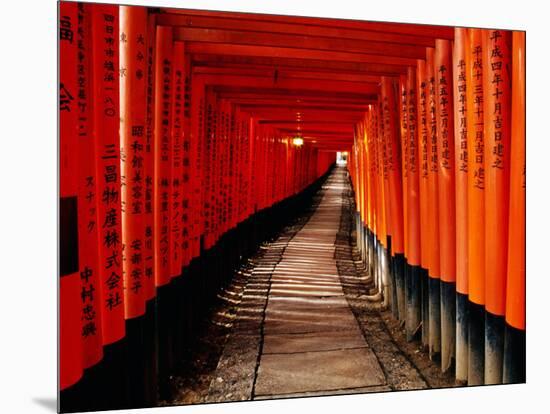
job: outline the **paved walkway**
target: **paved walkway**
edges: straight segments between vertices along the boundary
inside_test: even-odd
[[[345,297],[335,261],[335,241],[340,224],[343,191],[347,189],[343,169],[336,169],[324,186],[321,200],[307,222],[293,233],[286,232],[266,249],[265,258],[255,269],[245,290],[235,326],[218,365],[218,373],[210,388],[210,401],[223,401],[360,392],[387,390],[384,374],[375,355],[367,343]]]

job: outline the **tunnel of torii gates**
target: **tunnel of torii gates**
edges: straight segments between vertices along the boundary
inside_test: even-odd
[[[315,190],[334,165],[336,150],[349,152],[348,168],[355,194],[357,244],[367,269],[375,276],[381,298],[404,324],[408,340],[421,340],[444,372],[452,369],[457,381],[468,385],[525,381],[525,32],[191,10],[61,2],[59,17],[60,86],[60,388],[68,400],[71,393],[116,401],[132,396],[154,405],[164,377],[170,373],[186,335],[172,325],[193,319],[219,285],[224,274],[271,234],[299,204],[303,194]]]

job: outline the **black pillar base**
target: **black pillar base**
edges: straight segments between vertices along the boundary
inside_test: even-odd
[[[468,385],[480,385],[484,384],[484,375],[485,321],[485,311],[484,306],[469,301],[469,308],[468,331],[469,344],[468,351],[469,355],[468,360]]]
[[[504,355],[503,372],[503,383],[526,383],[526,332],[515,328],[507,324],[505,326]]]

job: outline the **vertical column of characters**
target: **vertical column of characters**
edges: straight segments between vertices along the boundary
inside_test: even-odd
[[[405,260],[407,260],[409,247],[408,232],[408,175],[409,163],[408,150],[409,140],[407,139],[408,135],[408,117],[407,94],[407,90],[406,86],[407,76],[402,74],[399,78],[399,89],[400,103],[399,107],[400,125],[400,143],[402,158],[402,177],[403,187],[402,191],[403,203],[403,213],[404,217],[403,221],[404,229],[404,252]]]
[[[201,253],[202,247],[202,240],[206,227],[206,221],[205,206],[203,198],[206,191],[205,182],[203,178],[205,174],[207,159],[205,152],[206,140],[206,88],[203,82],[198,81],[193,83],[193,93],[192,97],[194,109],[195,105],[195,95],[197,104],[197,118],[198,128],[196,138],[196,153],[195,200],[196,213],[195,228],[195,247],[197,256]]]
[[[397,105],[392,79],[385,77],[382,80],[382,97],[384,103],[385,145],[387,148],[388,171],[390,183],[389,190],[389,201],[391,209],[392,225],[392,254],[403,254],[404,249],[403,234],[403,211],[400,161],[399,157],[398,136],[397,124],[398,120],[396,111]]]
[[[145,130],[143,158],[143,231],[142,235],[143,241],[143,272],[142,283],[144,286],[146,302],[152,299],[156,296],[154,250],[154,204],[153,200],[154,192],[154,154],[155,120],[155,73],[156,69],[155,62],[156,28],[155,15],[150,13],[147,17],[147,26],[145,62],[146,106]]]
[[[274,145],[276,153],[275,161],[273,163],[273,172],[276,183],[275,187],[274,204],[280,200],[280,194],[281,182],[284,177],[284,174],[278,174],[278,170],[281,164],[281,137],[277,136],[275,139]]]
[[[248,169],[249,161],[247,156],[248,152],[248,139],[246,118],[239,109],[237,112],[237,130],[239,135],[240,147],[240,179],[238,187],[239,191],[238,216],[238,221],[242,222],[246,217],[248,190]]]
[[[302,147],[304,148],[304,152],[303,173],[303,179],[302,190],[305,189],[305,188],[308,183],[308,169],[310,153],[310,148],[312,148],[308,145],[304,144]]]
[[[82,330],[81,316],[82,312],[82,294],[86,298],[94,291],[81,283],[79,271],[78,192],[77,172],[78,148],[78,120],[79,114],[78,99],[77,58],[78,54],[77,39],[78,11],[76,3],[59,3],[59,10],[59,93],[58,97],[60,129],[59,136],[59,224],[59,269],[60,273],[59,290],[59,324],[60,328],[59,339],[59,389],[63,390],[76,383],[83,375]]]
[[[143,282],[144,276],[144,202],[145,196],[144,161],[147,107],[146,96],[146,52],[147,8],[124,6],[120,8],[120,98],[121,114],[120,121],[121,181],[122,229],[124,289],[125,297],[125,316],[128,320],[145,314],[146,290]]]
[[[361,189],[361,205],[363,225],[367,227],[368,219],[368,193],[369,189],[368,178],[368,138],[370,126],[365,119],[362,124],[362,132],[359,139],[361,150],[362,159],[360,168],[361,172],[357,179],[357,187]]]
[[[172,113],[171,108],[173,96],[172,78],[173,68],[173,33],[171,27],[157,26],[156,31],[155,81],[154,148],[154,176],[153,180],[154,214],[154,249],[155,271],[155,283],[157,287],[165,285],[170,282],[171,276],[170,232],[171,222],[171,182],[172,178],[171,169],[171,139]]]
[[[218,240],[223,229],[224,221],[224,208],[226,200],[226,178],[223,174],[226,172],[225,167],[226,153],[225,149],[226,145],[226,119],[227,115],[225,105],[225,100],[221,99],[217,97],[217,118],[215,134],[216,132],[216,157],[214,170],[215,176],[215,190],[214,194],[216,207],[214,243]]]
[[[242,188],[242,195],[241,220],[245,219],[249,216],[252,207],[249,203],[249,199],[251,190],[251,175],[252,161],[250,157],[252,142],[250,136],[250,117],[244,113],[239,108],[241,129],[242,148],[243,170],[243,175],[242,179],[244,184]]]
[[[364,205],[365,207],[364,201],[363,170],[364,172],[363,161],[365,156],[364,151],[364,139],[363,130],[360,123],[354,127],[354,136],[355,154],[357,161],[354,167],[354,173],[356,205],[356,210],[358,211],[361,222],[358,224],[364,225],[365,218]],[[359,241],[359,246],[362,246],[362,240]],[[359,232],[357,237],[361,237],[361,232]],[[359,231],[363,231],[360,228]]]
[[[466,59],[466,81],[468,86],[467,93],[467,146],[469,164],[468,169],[468,291],[469,301],[468,336],[469,340],[468,373],[468,385],[479,385],[484,383],[484,322],[485,286],[485,198],[484,127],[484,113],[483,64],[482,31],[478,29],[468,29],[469,52]]]
[[[213,114],[212,114],[211,91],[205,87],[203,115],[203,122],[202,137],[199,137],[199,142],[201,154],[203,161],[201,164],[202,170],[202,188],[201,192],[203,224],[201,236],[204,237],[211,231],[211,222],[210,215],[211,209],[210,196],[211,176],[210,172],[212,155],[211,146],[212,142],[211,131]]]
[[[304,175],[305,177],[304,188],[308,186],[310,184],[311,174],[311,168],[313,157],[314,152],[313,149],[314,147],[306,141],[304,144],[305,152],[305,171]]]
[[[261,126],[261,164],[261,197],[260,206],[262,210],[267,206],[268,190],[268,179],[269,179],[267,171],[268,149],[268,144],[269,134],[267,126]],[[301,172],[298,166],[299,174],[301,178]]]
[[[212,207],[211,222],[211,233],[209,239],[209,247],[215,244],[221,221],[221,208],[222,200],[221,187],[222,173],[221,169],[223,165],[222,160],[223,153],[222,152],[223,139],[222,132],[224,115],[221,104],[216,93],[213,96],[212,140],[211,181],[211,196],[210,198]]]
[[[392,229],[391,247],[392,261],[391,271],[393,280],[395,280],[393,297],[394,299],[394,314],[399,319],[404,318],[404,278],[402,264],[404,260],[404,239],[403,216],[403,206],[401,162],[399,155],[400,143],[399,145],[398,118],[398,106],[396,90],[397,84],[390,78],[382,77],[382,97],[384,104],[385,144],[388,149],[388,164],[390,185],[389,188],[389,198],[388,203],[391,209]]]
[[[223,99],[220,102],[221,121],[220,130],[220,140],[219,144],[220,148],[220,158],[219,163],[220,167],[218,171],[219,175],[218,181],[219,183],[218,199],[219,207],[219,221],[216,239],[219,239],[226,229],[228,215],[227,212],[229,200],[229,192],[230,188],[229,183],[229,176],[230,172],[228,166],[231,155],[229,151],[229,110],[227,100]]]
[[[381,121],[382,108],[379,101],[375,106],[375,123],[376,133],[375,137],[377,145],[377,168],[376,183],[378,191],[377,205],[378,217],[378,222],[376,238],[376,269],[375,274],[377,275],[376,278],[375,286],[380,290],[383,284],[383,249],[385,242],[387,229],[386,228],[386,220],[385,207],[386,195],[384,191],[384,180],[383,176],[384,172],[384,158],[383,125]]]
[[[208,185],[206,192],[206,202],[205,209],[208,215],[208,221],[204,223],[209,225],[205,229],[205,246],[208,250],[214,243],[214,234],[216,230],[217,196],[216,192],[217,186],[216,178],[219,172],[217,163],[218,159],[218,144],[217,140],[218,116],[218,106],[216,100],[216,95],[211,87],[208,91],[206,129],[206,145],[205,156],[208,160],[208,164],[204,167]]]
[[[204,85],[192,72],[191,68],[187,67],[187,73],[190,78],[191,88],[191,103],[190,154],[191,158],[190,162],[191,200],[191,258],[199,256],[201,247],[200,242],[200,237],[202,233],[203,223],[203,208],[201,191],[204,184],[202,180],[203,167],[201,162],[203,138],[204,134]]]
[[[267,204],[268,197],[268,184],[269,180],[268,171],[268,162],[269,140],[269,131],[267,126],[262,126],[261,129],[261,178],[261,209],[267,208],[268,202]],[[301,177],[301,170],[300,172],[300,179]]]
[[[229,200],[229,190],[228,179],[229,177],[228,162],[230,155],[228,151],[228,122],[229,114],[226,99],[220,99],[220,115],[221,113],[219,129],[220,133],[219,150],[219,169],[217,170],[218,174],[218,190],[217,194],[218,198],[218,225],[216,237],[217,241],[225,231],[227,216],[227,207]]]
[[[255,141],[255,131],[254,118],[250,117],[247,124],[248,132],[248,139],[249,151],[247,155],[249,162],[248,174],[249,180],[249,185],[248,200],[247,205],[248,207],[247,212],[247,216],[250,216],[254,214],[256,208],[254,196],[255,194],[255,170],[256,166],[255,149],[256,142]]]
[[[227,153],[225,158],[226,172],[225,180],[227,186],[224,219],[223,233],[227,232],[232,226],[232,214],[234,197],[233,194],[233,184],[237,171],[237,164],[236,147],[234,139],[232,127],[233,127],[232,123],[233,115],[230,101],[226,101],[226,106],[225,133],[226,139],[225,146]]]
[[[305,175],[304,167],[305,163],[306,149],[305,151],[304,145],[303,145],[298,148],[299,150],[299,155],[300,159],[298,169],[299,167],[299,182],[298,191],[301,191],[303,187],[305,179],[304,175]],[[266,162],[268,161],[267,152],[266,153]]]
[[[288,194],[289,196],[294,194],[294,161],[295,149],[293,144],[292,146],[292,140],[291,138],[287,138],[288,152],[288,163],[287,167],[288,171]]]
[[[366,136],[365,131],[364,124],[360,123],[356,128],[357,144],[357,179],[356,177],[357,187],[358,207],[362,223],[360,224],[364,227],[366,220],[366,210],[365,189],[366,191],[365,182],[365,159],[366,161],[365,140]]]
[[[356,132],[354,139],[353,154],[353,160],[350,165],[350,170],[352,177],[353,183],[356,208],[356,212],[358,213],[361,219],[361,205],[362,201],[361,192],[362,191],[360,183],[361,178],[360,173],[360,164],[359,160],[360,154],[361,139],[360,135]],[[358,243],[362,243],[362,241],[358,239]],[[358,238],[360,235],[358,232]]]
[[[102,302],[102,333],[104,345],[113,343],[121,339],[125,334],[122,255],[121,208],[120,134],[119,69],[119,6],[95,5],[92,9],[92,61],[91,68],[93,76],[93,122],[94,140],[96,144],[96,165],[98,194],[102,194],[98,209],[98,217],[100,277],[100,287]]]
[[[372,144],[373,140],[372,119],[372,114],[373,106],[369,104],[365,116],[365,127],[366,131],[364,144],[365,148],[366,158],[364,167],[365,173],[366,197],[366,207],[365,218],[366,234],[361,242],[364,244],[366,265],[368,269],[372,260],[371,251],[372,251],[371,246],[372,235],[374,231],[374,205],[373,170],[373,151]]]
[[[456,228],[456,361],[455,378],[462,383],[467,382],[468,356],[468,331],[467,327],[468,309],[467,299],[468,291],[468,154],[467,105],[466,58],[469,52],[469,45],[467,37],[467,29],[461,28],[455,28],[455,36],[453,52],[453,91],[454,113],[454,151]]]
[[[232,115],[231,128],[234,141],[233,145],[236,153],[235,156],[236,169],[233,184],[233,217],[233,226],[236,226],[240,221],[240,214],[242,198],[242,194],[244,185],[243,179],[244,175],[243,142],[241,129],[242,125],[240,121],[238,108],[236,105],[232,105]]]
[[[430,358],[435,359],[440,354],[441,348],[440,305],[440,274],[439,213],[438,179],[439,173],[437,136],[437,127],[436,106],[437,102],[436,89],[436,77],[434,55],[435,52],[433,48],[426,48],[426,73],[429,117],[428,115],[429,133],[429,157],[428,190],[429,208],[428,245],[430,250],[429,255],[428,305],[429,315],[429,348]]]
[[[374,220],[375,218],[373,233],[373,248],[376,248],[376,242],[380,229],[380,208],[379,210],[380,203],[379,198],[381,197],[380,188],[378,184],[379,167],[380,168],[379,162],[380,154],[379,156],[378,135],[378,126],[377,121],[378,109],[377,104],[373,104],[371,112],[372,144],[373,150],[373,185],[375,189],[376,195],[374,207]],[[375,258],[376,252],[372,257]],[[376,265],[376,262],[372,263]]]
[[[252,192],[252,167],[253,165],[251,157],[253,145],[253,142],[251,138],[251,118],[244,116],[241,122],[243,123],[243,136],[244,142],[243,155],[246,167],[244,172],[245,190],[243,201],[243,218],[247,218],[252,214],[254,207],[250,200]]]
[[[371,117],[372,105],[369,105],[365,114],[365,124],[366,132],[364,145],[365,145],[366,160],[364,168],[365,172],[366,194],[366,220],[365,224],[367,228],[366,235],[366,241],[365,246],[366,250],[367,266],[369,257],[368,252],[370,236],[373,229],[373,205],[372,170],[372,162],[373,164],[372,155],[372,132]]]
[[[421,258],[420,243],[420,221],[418,155],[418,135],[417,122],[418,118],[417,107],[416,72],[415,67],[409,66],[407,70],[407,79],[406,83],[407,97],[408,134],[407,163],[408,167],[407,202],[407,231],[408,246],[406,282],[407,308],[407,336],[410,341],[419,331],[421,320],[421,303],[420,262]]]
[[[361,218],[362,201],[360,183],[361,178],[360,175],[360,161],[356,161],[358,162],[353,164],[353,176],[354,194],[356,211]],[[361,156],[361,140],[360,135],[355,128],[353,149],[354,153],[354,161],[357,157],[358,160]],[[359,232],[358,235],[359,238]]]
[[[504,344],[504,321],[506,297],[506,285],[508,242],[509,181],[510,173],[511,63],[512,32],[500,30],[484,30],[483,35],[484,54],[483,63],[485,145],[484,149],[486,186],[485,191],[485,279],[486,286],[485,295],[486,318],[485,323],[485,384],[502,384],[502,367]]]
[[[229,115],[227,105],[227,100],[223,99],[220,99],[220,124],[218,129],[220,138],[219,143],[219,168],[217,169],[218,177],[217,181],[218,185],[217,199],[218,201],[218,225],[216,237],[217,241],[225,231],[227,208],[227,204],[229,200],[229,196],[228,192],[229,188],[228,183],[228,176],[229,172],[227,167],[229,155],[228,148],[228,131],[227,124]]]
[[[364,227],[358,230],[357,237],[359,238],[358,243],[362,248],[364,250],[363,255],[366,264],[367,257],[366,252],[365,235],[368,230],[369,214],[368,210],[369,208],[368,194],[369,186],[367,181],[369,177],[368,174],[368,160],[369,156],[368,147],[368,141],[369,137],[368,124],[366,120],[367,114],[362,122],[363,133],[357,134],[354,153],[354,159],[352,165],[352,169],[354,173],[354,189],[356,193],[356,197],[360,200],[355,209],[359,211],[360,217],[362,222],[357,224]],[[361,167],[356,160],[362,152],[363,161]],[[362,173],[358,173],[360,169]]]
[[[309,156],[308,177],[308,184],[312,183],[314,179],[315,170],[317,153],[317,150],[312,144],[309,148]]]
[[[406,151],[407,176],[408,180],[407,189],[407,212],[408,252],[407,261],[410,266],[418,266],[420,263],[420,240],[418,184],[419,186],[418,161],[418,140],[417,119],[418,121],[417,106],[416,71],[414,67],[410,66],[407,69],[407,79],[406,83],[407,99],[407,142]]]
[[[280,160],[280,144],[278,136],[273,136],[273,158],[271,162],[271,170],[273,174],[274,183],[273,184],[273,196],[272,203],[275,204],[280,199],[278,198],[279,192],[279,187],[281,179],[281,174],[277,174],[277,166]]]
[[[238,198],[236,196],[236,184],[240,173],[239,156],[239,143],[238,138],[236,135],[236,126],[234,109],[232,104],[228,102],[228,110],[229,114],[227,122],[228,138],[228,152],[229,150],[228,158],[228,176],[229,174],[228,184],[229,188],[228,193],[228,201],[227,212],[226,231],[234,227],[235,223],[235,206],[237,203]]]
[[[418,149],[419,189],[420,221],[420,228],[422,229],[420,233],[420,270],[422,307],[421,311],[422,319],[422,344],[427,347],[429,346],[429,278],[428,274],[429,264],[429,250],[431,247],[429,244],[429,205],[430,201],[428,197],[429,191],[429,182],[428,178],[429,172],[428,119],[428,98],[426,72],[426,61],[422,59],[417,60],[416,73],[418,124],[418,132],[419,136]]]
[[[293,176],[293,184],[292,188],[293,194],[296,194],[298,190],[299,172],[298,166],[299,158],[299,147],[295,146],[292,142],[293,156],[292,172]]]
[[[381,217],[383,217],[383,234],[379,234],[379,241],[382,246],[386,246],[386,237],[391,229],[388,222],[389,203],[386,203],[387,199],[387,192],[388,188],[387,184],[387,150],[384,139],[384,129],[385,127],[383,117],[383,102],[379,99],[377,103],[377,139],[379,151],[379,163],[380,184],[382,199],[380,206],[381,210]],[[382,260],[381,256],[379,260]]]
[[[287,164],[287,153],[288,155],[287,146],[287,139],[281,135],[278,139],[279,155],[280,160],[278,166],[276,166],[277,170],[279,174],[280,185],[279,194],[279,200],[286,198],[286,183],[288,179],[288,170],[285,168]]]
[[[242,131],[242,124],[240,120],[239,111],[237,106],[233,105],[232,129],[235,142],[234,143],[234,147],[237,154],[235,155],[237,167],[238,169],[234,178],[233,186],[234,196],[234,212],[233,210],[234,218],[234,226],[241,222],[240,216],[242,199],[245,183],[244,184],[245,162],[243,155],[244,147],[244,141]]]
[[[78,234],[80,279],[82,285],[81,298],[81,320],[82,326],[81,333],[83,344],[83,367],[87,368],[99,362],[103,356],[103,347],[101,331],[101,305],[99,293],[98,227],[97,203],[103,198],[97,191],[97,179],[95,163],[96,157],[92,118],[92,103],[90,63],[91,52],[90,7],[82,3],[77,3],[77,20],[76,41],[78,50],[77,59],[77,75],[78,87],[75,98],[78,115]]]
[[[274,190],[274,186],[276,181],[275,177],[272,173],[275,160],[274,152],[275,144],[275,140],[273,135],[273,131],[270,132],[268,143],[267,160],[266,158],[267,164],[267,176],[269,185],[268,186],[268,193],[267,206],[271,206],[273,203]]]
[[[254,123],[254,134],[255,138],[254,153],[255,167],[253,173],[255,177],[255,181],[254,202],[256,206],[256,210],[259,211],[261,207],[263,183],[263,138],[261,124],[260,126],[256,120]],[[296,188],[296,183],[294,183],[294,188]],[[296,166],[294,166],[296,172]]]
[[[171,207],[170,226],[171,263],[170,265],[171,269],[170,273],[172,278],[181,275],[183,264],[182,233],[182,217],[183,213],[182,202],[183,194],[184,190],[183,185],[183,152],[184,94],[185,51],[183,42],[175,41],[173,49],[173,62],[172,85],[173,89],[172,110],[172,127],[171,158],[172,174],[171,185],[172,189],[170,203]]]
[[[237,106],[235,104],[234,109],[233,125],[236,141],[236,150],[238,153],[238,173],[234,184],[235,194],[235,225],[238,225],[243,219],[241,214],[243,209],[242,206],[243,201],[246,197],[246,168],[247,168],[245,155],[246,145],[244,131],[244,124],[241,120],[239,111]]]
[[[525,205],[526,201],[526,157],[525,126],[525,32],[512,32],[512,92],[511,115],[511,135],[510,152],[511,156],[510,175],[510,196],[509,219],[507,274],[506,297],[506,326],[503,373],[503,383],[510,383],[525,382],[526,345],[525,340],[525,301],[526,241],[525,237],[526,231]]]
[[[440,243],[440,272],[441,282],[440,286],[441,326],[442,351],[441,356],[441,366],[442,372],[446,372],[450,367],[455,354],[455,312],[456,290],[456,254],[455,195],[454,146],[454,122],[452,78],[453,73],[452,60],[452,46],[449,40],[436,39],[435,58],[436,90],[436,112],[437,128],[439,175],[438,179]]]
[[[357,166],[355,167],[357,176],[356,180],[358,189],[360,188],[361,201],[360,212],[361,222],[358,226],[362,226],[358,231],[359,243],[362,247],[363,253],[362,257],[368,269],[373,258],[369,253],[369,247],[373,237],[374,229],[372,222],[374,207],[371,203],[369,198],[372,191],[371,184],[371,173],[370,169],[372,160],[372,156],[370,147],[375,144],[376,132],[373,128],[373,115],[374,107],[369,105],[360,126],[362,130],[358,141],[361,148],[357,153],[356,162]]]
[[[308,165],[309,147],[307,144],[303,144],[301,148],[302,148],[302,153],[303,157],[301,165],[302,180],[302,184],[300,190],[303,190],[307,184],[308,174],[307,176],[308,170]],[[271,151],[270,152],[269,150],[267,160],[269,163],[269,167],[271,167]],[[272,146],[272,141],[270,141],[270,149],[271,150]],[[272,180],[270,176],[269,178]],[[271,200],[268,201],[271,202]]]
[[[257,140],[256,155],[258,160],[256,174],[257,172],[257,189],[258,189],[256,201],[257,203],[257,209],[258,211],[262,210],[264,205],[263,203],[265,196],[264,197],[265,187],[265,178],[264,174],[265,166],[264,160],[265,148],[265,128],[256,120],[256,128]]]
[[[182,264],[184,268],[189,265],[192,257],[191,253],[192,223],[192,198],[193,184],[191,166],[192,155],[191,146],[191,79],[190,56],[185,53],[184,58],[183,75],[184,79],[183,92],[183,119],[182,142],[182,169],[181,196],[182,212],[181,229]]]
[[[371,197],[369,201],[371,212],[371,232],[370,237],[371,241],[369,257],[373,259],[374,238],[378,230],[378,211],[377,207],[378,203],[378,188],[376,184],[376,180],[378,164],[378,155],[376,141],[376,125],[375,120],[376,106],[373,104],[369,106],[369,133],[367,138],[369,155],[369,187],[371,190]],[[372,271],[373,262],[371,259],[371,275]]]
[[[224,195],[223,182],[223,161],[224,155],[223,151],[224,141],[223,130],[225,119],[225,113],[223,109],[223,104],[215,93],[215,103],[213,133],[214,138],[213,145],[212,184],[212,203],[214,207],[212,221],[212,230],[211,245],[216,243],[222,221],[222,208]]]
[[[291,171],[290,167],[291,163],[291,144],[287,136],[283,140],[285,147],[285,174],[286,178],[285,187],[285,196],[288,197],[291,193]]]
[[[220,150],[220,168],[219,172],[221,176],[219,179],[220,187],[219,195],[220,213],[220,220],[217,238],[219,239],[229,229],[230,211],[232,204],[231,183],[233,179],[232,163],[234,159],[231,149],[231,103],[226,99],[221,99],[221,110],[223,114],[222,118]]]
[[[299,192],[300,186],[300,181],[301,177],[300,170],[301,155],[302,155],[301,151],[301,147],[293,145],[294,147],[294,175],[295,173],[294,182],[294,193],[295,193]],[[262,164],[263,166],[263,161]]]
[[[256,199],[258,212],[263,208],[264,193],[265,187],[264,179],[265,179],[264,175],[265,163],[264,165],[265,143],[265,127],[260,124],[258,120],[255,121],[256,142],[255,153],[256,151],[257,162],[255,171],[257,179],[256,181],[257,191],[257,195]]]
[[[391,247],[389,243],[393,234],[390,199],[389,164],[389,158],[391,155],[391,145],[389,148],[386,141],[387,130],[390,126],[386,121],[385,115],[387,102],[384,102],[384,95],[379,97],[378,106],[378,123],[379,127],[378,138],[381,157],[381,169],[382,179],[381,183],[383,198],[383,204],[382,204],[384,220],[384,232],[380,237],[380,253],[379,257],[380,263],[380,288],[383,298],[385,304],[391,303],[391,291],[388,266],[387,262]]]

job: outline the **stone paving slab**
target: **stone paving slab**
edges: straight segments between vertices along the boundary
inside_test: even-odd
[[[385,381],[383,373],[372,351],[366,348],[332,351],[310,352],[291,354],[263,354],[261,360],[255,387],[255,395],[275,395],[317,391],[334,391],[334,390],[384,385]]]
[[[341,286],[303,286],[294,287],[287,284],[279,283],[273,283],[273,284],[270,290],[270,296],[274,297],[281,296],[294,296],[298,297],[309,296],[321,297],[330,296],[343,296],[343,291]]]
[[[325,390],[312,392],[294,393],[274,395],[261,395],[256,397],[255,400],[269,400],[273,399],[296,398],[319,397],[325,396],[342,395],[362,394],[367,393],[372,393],[392,391],[390,387],[388,385],[364,387],[334,390]]]
[[[272,282],[282,282],[287,281],[291,282],[312,283],[326,283],[331,284],[338,283],[338,275],[324,274],[319,276],[304,274],[277,273],[272,276]]]
[[[345,297],[335,296],[321,297],[306,296],[302,297],[271,297],[269,300],[269,306],[274,308],[289,306],[297,307],[301,306],[306,307],[345,307],[348,303]]]
[[[318,351],[326,351],[343,349],[367,347],[362,337],[358,335],[356,330],[344,330],[342,331],[325,331],[297,334],[274,334],[266,335],[264,339],[263,350],[263,354],[292,353]]]
[[[274,285],[277,284],[277,286],[287,286],[294,289],[299,288],[305,285],[316,288],[321,289],[326,287],[330,288],[339,286],[335,279],[325,279],[317,280],[305,278],[291,277],[274,277]]]
[[[358,327],[357,323],[354,316],[347,307],[336,307],[332,306],[328,307],[310,307],[293,305],[286,308],[280,307],[276,308],[268,306],[264,323],[264,329],[266,333],[271,332],[284,333],[317,331],[334,329],[332,330],[353,329]]]

